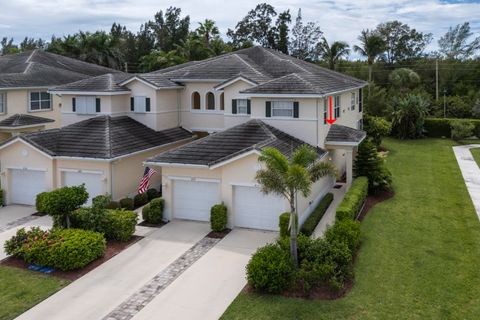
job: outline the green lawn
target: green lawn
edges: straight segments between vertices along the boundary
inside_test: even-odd
[[[472,153],[473,157],[476,161],[479,166],[480,166],[480,148],[473,148],[475,149],[470,149],[471,153]]]
[[[428,139],[413,141],[400,141],[389,139],[384,142],[390,152],[387,162],[394,176],[395,197],[374,207],[362,223],[363,238],[355,270],[356,283],[353,289],[345,298],[334,301],[316,301],[241,293],[224,314],[222,319],[438,319],[480,319],[480,224],[473,208],[452,150],[453,142],[445,139]]]
[[[6,267],[0,266],[0,320],[12,319],[46,298],[68,284],[68,280],[63,280],[50,276],[10,267]]]

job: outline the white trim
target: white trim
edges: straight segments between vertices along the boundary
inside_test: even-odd
[[[238,160],[242,158],[246,157],[253,154],[259,155],[261,154],[258,150],[254,149],[247,152],[241,154],[234,157],[221,162],[214,165],[210,166],[210,169],[213,170],[217,168],[225,165]]]
[[[218,82],[222,82],[227,80],[229,79],[190,79],[186,78],[184,79],[178,78],[180,79],[170,79],[170,81],[175,82],[196,82],[205,83]]]
[[[100,170],[86,170],[82,169],[64,168],[59,168],[59,171],[62,172],[66,172],[83,173],[92,174],[103,175],[104,173],[104,171]]]
[[[28,90],[27,93],[27,113],[44,112],[53,111],[53,97],[51,93],[50,94],[48,90],[45,91],[41,90]],[[31,107],[32,100],[31,99],[31,94],[33,93],[38,93],[39,95],[38,104],[39,102],[39,109],[37,110],[32,110]],[[42,109],[41,104],[41,102],[46,101],[41,98],[41,93],[42,93],[44,92],[48,93],[50,97],[49,99],[50,105],[48,109]]]
[[[35,124],[22,126],[10,127],[6,126],[4,127],[0,127],[0,130],[12,131],[21,129],[30,128],[39,127],[44,126],[49,123],[54,123],[52,122],[54,121],[50,122]]]
[[[323,98],[334,95],[352,91],[360,89],[366,86],[368,84],[365,84],[360,86],[354,87],[347,89],[331,92],[327,94],[279,94],[257,93],[250,93],[242,91],[239,92],[242,94],[248,95],[251,97],[256,97],[287,98]]]
[[[246,187],[250,187],[257,188],[261,186],[257,183],[240,183],[232,182],[228,185],[235,186]]]
[[[0,91],[19,90],[29,90],[42,89],[46,89],[48,90],[51,86],[36,86],[32,87],[2,87],[1,86]]]
[[[53,157],[49,155],[35,146],[20,138],[21,137],[17,137],[12,140],[0,146],[0,150],[5,148],[19,141],[26,145],[27,146],[32,148],[38,152],[45,156],[49,159],[53,159]]]
[[[207,169],[210,168],[206,165],[191,164],[179,163],[170,163],[160,162],[144,161],[143,164],[145,165],[167,167],[174,167],[193,168],[203,168]]]
[[[175,89],[183,89],[184,87],[185,86],[180,86],[160,87],[157,86],[138,76],[133,76],[119,83],[120,86],[122,86],[136,80],[156,90]]]
[[[190,112],[194,114],[211,114],[222,115],[224,114],[224,110],[212,109],[190,109]]]
[[[64,95],[78,95],[76,96],[83,95],[88,95],[103,96],[107,96],[122,95],[131,94],[131,91],[117,91],[113,92],[91,91],[72,91],[52,90],[48,90],[47,92],[51,94]]]
[[[220,179],[204,178],[192,178],[192,181],[199,182],[217,183],[220,183],[221,181]]]
[[[251,114],[240,114],[236,113],[238,114],[225,113],[224,116],[227,117],[247,117],[251,118]],[[259,118],[254,118],[257,119],[261,119]],[[266,118],[269,119],[271,118]]]
[[[215,128],[197,127],[192,127],[189,131],[193,132],[194,131],[206,132],[210,133],[215,132],[219,132],[225,130],[224,128]]]
[[[327,140],[324,144],[327,146],[333,147],[338,146],[350,146],[354,147],[359,145],[366,137],[365,135],[359,142],[327,142]]]
[[[188,181],[192,181],[192,177],[180,176],[167,176],[167,179],[172,180]]]
[[[218,91],[236,82],[241,81],[242,81],[253,86],[259,85],[258,84],[242,76],[238,76],[224,83],[214,87],[214,89]]]
[[[311,122],[315,121],[315,122],[319,120],[320,119],[312,118],[306,118],[280,117],[275,117],[271,116],[273,117],[256,117],[252,119],[265,120],[270,120],[289,121],[311,121]]]
[[[22,170],[35,171],[44,172],[48,172],[48,170],[44,168],[40,168],[24,167],[8,166],[4,168],[10,170]]]

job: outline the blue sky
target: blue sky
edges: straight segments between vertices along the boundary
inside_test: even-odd
[[[234,1],[205,0],[201,1],[185,0],[175,2],[159,0],[48,0],[0,0],[0,37],[9,36],[19,41],[26,36],[40,37],[48,39],[54,34],[60,36],[80,30],[94,31],[100,29],[108,30],[114,21],[122,23],[132,30],[138,30],[142,23],[153,18],[154,13],[171,5],[181,7],[184,13],[190,15],[193,27],[206,18],[214,19],[224,34],[228,28],[232,28],[244,15],[259,2],[250,0]],[[429,49],[435,49],[438,38],[447,31],[449,27],[469,20],[476,35],[480,34],[480,0],[398,0],[394,1],[378,0],[367,0],[309,1],[281,0],[268,2],[279,11],[290,9],[295,17],[298,8],[302,8],[303,19],[318,22],[329,41],[336,40],[346,41],[352,45],[357,43],[357,36],[363,28],[373,28],[380,22],[392,20],[400,20],[421,31],[433,33],[434,39]]]

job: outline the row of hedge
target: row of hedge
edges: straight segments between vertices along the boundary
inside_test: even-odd
[[[111,209],[120,209],[133,210],[140,207],[144,206],[150,202],[154,199],[162,197],[160,191],[154,188],[150,188],[144,193],[135,195],[133,198],[123,198],[118,201],[111,201],[107,204],[106,208]]]
[[[368,178],[364,177],[357,177],[352,183],[351,187],[346,193],[343,199],[337,208],[336,213],[336,220],[342,220],[349,219],[354,220],[359,213],[368,195]]]
[[[465,119],[443,118],[426,118],[424,124],[424,129],[427,136],[439,138],[444,137],[451,138],[452,134],[451,122],[461,120],[465,121],[469,121],[474,127],[474,135],[480,138],[480,119]]]

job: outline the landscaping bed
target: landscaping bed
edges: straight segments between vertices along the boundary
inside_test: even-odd
[[[73,270],[67,271],[56,270],[49,274],[56,277],[73,281],[81,277],[99,266],[112,258],[135,243],[141,240],[144,237],[138,236],[132,236],[131,239],[125,242],[115,241],[108,241],[106,247],[105,252],[103,256],[91,262],[84,267],[80,269]],[[29,264],[25,262],[25,261],[18,257],[10,256],[0,261],[0,265],[3,266],[13,267],[23,269],[28,269]],[[36,273],[43,274],[38,272]]]
[[[227,228],[222,231],[211,231],[207,236],[207,237],[217,239],[222,239],[231,232],[231,231],[232,230]]]
[[[393,191],[387,191],[377,194],[368,196],[362,209],[357,218],[357,220],[362,221],[365,217],[369,210],[377,204],[387,200],[395,196]]]

